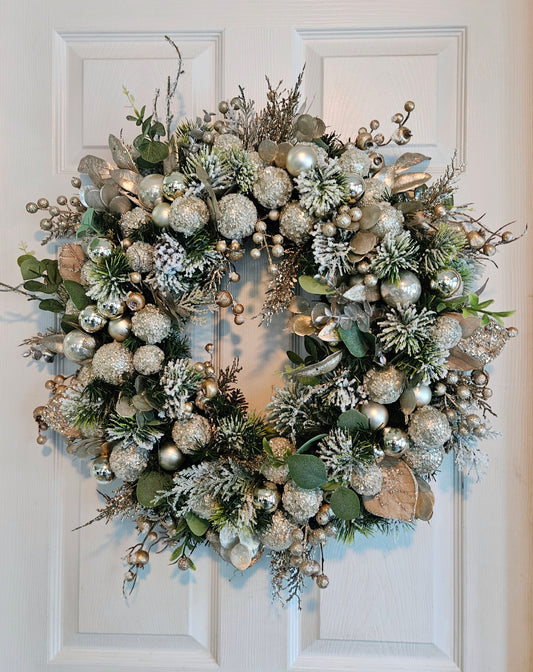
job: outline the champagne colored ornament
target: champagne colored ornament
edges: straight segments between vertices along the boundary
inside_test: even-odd
[[[163,350],[155,345],[145,345],[137,349],[133,357],[133,363],[135,370],[144,375],[151,375],[157,373],[161,368],[164,362],[165,354]]]
[[[157,204],[154,208],[151,216],[154,223],[157,227],[162,228],[166,228],[169,226],[169,222],[170,204],[163,202]]]
[[[111,337],[116,341],[121,342],[125,341],[128,337],[131,331],[131,326],[132,326],[130,318],[126,317],[122,317],[110,320],[108,324],[108,332]]]
[[[389,457],[399,457],[410,447],[410,443],[408,435],[404,430],[396,427],[385,427],[383,430],[383,447],[385,455]]]
[[[106,382],[115,385],[120,385],[129,377],[134,373],[133,362],[133,356],[130,350],[124,347],[121,343],[116,341],[101,346],[96,352],[93,358],[92,367],[95,377],[100,378]]]
[[[288,153],[286,159],[286,169],[291,175],[296,176],[305,171],[308,171],[315,167],[317,163],[317,154],[313,147],[308,145],[296,144]]]
[[[402,232],[403,228],[402,224],[404,220],[403,214],[397,209],[387,203],[379,203],[380,215],[377,222],[371,230],[379,239],[383,239],[388,234],[394,237],[398,235]]]
[[[405,375],[393,366],[389,366],[383,369],[372,369],[365,374],[363,381],[368,393],[369,399],[380,404],[391,404],[398,400],[403,390],[405,382]]]
[[[460,322],[452,316],[446,315],[441,315],[436,320],[434,325],[431,330],[431,337],[441,350],[449,350],[458,344],[462,337],[462,330]]]
[[[184,464],[185,460],[183,453],[172,441],[166,441],[158,448],[158,462],[161,467],[162,468],[167,471],[176,471]]]
[[[163,176],[159,174],[146,175],[139,183],[138,188],[138,195],[139,199],[145,208],[152,210],[156,205],[162,201]]]
[[[268,480],[277,484],[282,484],[287,481],[289,470],[288,465],[284,464],[278,467],[270,464],[268,457],[262,467],[262,473]],[[280,460],[284,459],[286,455],[294,454],[296,451],[296,446],[289,441],[289,440],[282,437],[274,437],[268,441],[269,445],[272,450],[274,457]]]
[[[120,317],[123,313],[126,307],[125,302],[117,299],[115,300],[98,300],[96,305],[98,313],[104,317],[108,319],[114,319]]]
[[[221,215],[217,222],[217,228],[220,234],[226,238],[240,240],[252,234],[254,230],[257,219],[257,209],[251,200],[242,194],[237,193],[224,196],[220,199],[219,204]]]
[[[115,246],[113,242],[106,238],[94,237],[89,243],[87,247],[87,253],[91,261],[96,263],[100,259],[109,257],[113,253]]]
[[[126,445],[120,444],[114,446],[109,457],[109,464],[116,477],[122,479],[127,482],[133,482],[137,480],[145,470],[148,464],[148,451],[131,443]]]
[[[280,494],[275,483],[267,481],[261,485],[256,487],[254,491],[254,500],[255,504],[267,512],[270,513],[277,509],[281,499]]]
[[[172,431],[172,437],[176,446],[185,454],[189,454],[206,445],[210,440],[212,436],[211,426],[206,418],[194,413],[190,419],[183,421],[175,421]]]
[[[422,475],[433,474],[440,466],[443,460],[444,452],[442,445],[435,445],[427,447],[412,446],[406,451],[402,457],[416,475]]]
[[[81,328],[88,333],[94,333],[103,329],[107,323],[107,319],[100,314],[97,310],[97,305],[88,305],[78,314],[78,321]]]
[[[209,211],[204,201],[197,197],[193,196],[187,196],[176,199],[171,203],[169,214],[169,226],[176,232],[181,233],[187,237],[192,235],[205,226],[209,220]]]
[[[141,340],[149,344],[156,344],[168,337],[171,327],[171,319],[153,304],[149,304],[134,314],[132,318],[132,330],[135,336]]]
[[[344,173],[351,174],[355,174],[361,177],[367,177],[370,171],[371,161],[367,153],[352,146],[349,146],[346,150],[339,158],[338,163]]]
[[[264,207],[270,209],[275,209],[283,206],[288,202],[293,189],[292,180],[284,169],[272,166],[268,166],[259,171],[259,176],[253,187],[253,194],[257,201]]]
[[[395,307],[399,306],[404,307],[415,303],[420,298],[421,292],[421,285],[417,276],[410,271],[400,271],[398,282],[393,282],[389,280],[382,280],[380,288],[380,292],[383,299],[388,305]]]
[[[293,540],[292,536],[292,532],[295,527],[284,515],[281,511],[276,511],[272,517],[272,521],[269,527],[260,535],[260,539],[265,548],[275,551],[281,551],[287,549],[291,546]]]
[[[320,506],[323,500],[322,490],[320,488],[312,489],[305,489],[298,486],[290,479],[284,486],[282,498],[284,509],[296,523],[305,523],[318,512]]]
[[[281,234],[298,245],[303,244],[309,237],[312,231],[314,223],[313,217],[301,207],[298,202],[291,202],[284,207],[281,213],[280,220],[280,230]]]
[[[93,358],[96,348],[96,340],[91,336],[81,331],[74,329],[65,335],[63,342],[63,354],[69,360],[78,364],[83,364],[87,363]]]
[[[179,172],[175,171],[164,177],[162,187],[162,191],[164,195],[168,200],[172,201],[180,197],[184,196],[187,190],[186,179],[185,175]]]
[[[91,473],[94,478],[99,482],[105,483],[113,480],[115,476],[110,466],[107,456],[102,456],[94,459],[91,464]]]
[[[359,494],[369,496],[376,495],[381,489],[383,482],[383,476],[382,472],[377,464],[372,464],[366,465],[360,464],[356,464],[352,472],[350,479],[351,487]]]
[[[371,401],[360,406],[359,411],[368,418],[370,427],[372,430],[376,430],[384,428],[388,421],[388,412],[386,407],[382,404]]]
[[[147,273],[151,271],[153,267],[153,258],[154,248],[151,244],[141,241],[136,241],[126,251],[125,255],[133,271],[141,273]]]

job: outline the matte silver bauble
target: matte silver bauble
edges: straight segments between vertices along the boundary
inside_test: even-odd
[[[298,144],[289,150],[286,159],[286,169],[291,175],[296,176],[302,172],[310,170],[316,166],[317,160],[317,154],[313,147],[308,145]]]
[[[108,458],[103,456],[95,458],[91,464],[91,473],[94,478],[99,482],[109,482],[113,480],[115,476],[110,466]]]
[[[152,212],[152,220],[157,227],[161,228],[165,228],[169,226],[169,221],[170,203],[162,202],[157,204],[154,208]]]
[[[370,401],[360,406],[359,411],[368,418],[370,427],[373,430],[381,429],[386,426],[388,419],[388,412],[386,407],[379,403]]]
[[[365,183],[363,179],[358,175],[354,173],[350,173],[345,175],[346,183],[348,189],[348,193],[349,201],[352,204],[359,200],[363,195],[365,191]]]
[[[63,353],[66,358],[73,362],[80,364],[88,363],[94,355],[96,348],[96,340],[91,336],[81,331],[74,329],[65,335],[63,343]]]
[[[81,328],[88,333],[94,333],[104,328],[107,323],[107,319],[100,314],[97,310],[97,305],[88,305],[78,314],[78,321]]]
[[[416,402],[417,407],[425,406],[430,403],[432,396],[431,388],[427,385],[423,384],[419,384],[412,389]]]
[[[158,448],[158,461],[160,466],[166,471],[175,471],[178,469],[184,464],[185,460],[183,453],[172,441],[166,441]]]
[[[151,174],[143,178],[140,182],[138,188],[138,196],[140,201],[147,209],[152,210],[156,205],[162,201],[162,197],[163,175],[157,174]]]
[[[184,195],[187,189],[185,174],[175,171],[164,177],[162,187],[162,191],[165,197],[171,201]]]
[[[124,301],[118,300],[99,300],[96,305],[99,313],[104,317],[110,319],[114,319],[122,315],[126,307]]]
[[[129,335],[131,331],[132,326],[131,319],[127,317],[121,317],[116,319],[110,320],[108,326],[108,332],[111,337],[116,341],[121,342],[125,341]]]
[[[101,258],[105,258],[110,256],[116,247],[113,242],[106,238],[95,237],[91,239],[87,247],[87,254],[92,262],[97,262]]]
[[[421,292],[421,284],[417,276],[410,271],[400,271],[398,282],[393,282],[389,280],[382,280],[380,288],[380,292],[383,299],[387,304],[394,307],[403,306],[407,306],[415,303],[420,298]]]
[[[431,281],[430,284],[431,289],[439,293],[442,298],[451,298],[459,294],[463,288],[463,283],[460,274],[454,269],[444,269],[437,272]]]
[[[267,481],[254,489],[254,502],[261,508],[267,512],[272,512],[276,510],[279,504],[281,497],[279,492],[275,483],[269,482]]]
[[[400,457],[410,446],[409,437],[405,431],[396,427],[385,427],[383,431],[383,449],[386,456],[393,457]]]

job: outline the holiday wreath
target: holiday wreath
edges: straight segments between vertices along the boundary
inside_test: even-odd
[[[491,301],[478,298],[481,265],[514,236],[504,227],[494,231],[453,201],[455,162],[429,186],[430,174],[412,171],[429,158],[409,151],[387,165],[380,148],[409,142],[408,119],[415,106],[411,101],[392,120],[395,130],[387,141],[375,119],[345,143],[321,121],[299,108],[302,75],[290,91],[268,83],[267,106],[258,113],[244,92],[218,105],[220,119],[211,113],[178,123],[171,110],[183,64],[178,50],[178,74],[167,82],[165,125],[157,115],[158,90],[150,116],[125,89],[138,133],[131,145],[111,134],[108,141],[115,165],[95,156],[84,157],[72,182],[80,197],[58,197],[56,206],[43,198],[25,206],[29,213],[48,211],[40,224],[45,240],[76,238],[61,245],[58,258],[39,260],[27,251],[18,260],[24,285],[5,288],[39,300],[39,307],[59,314],[58,328],[28,339],[25,355],[51,362],[58,354],[80,366],[76,373],[48,379],[49,400],[34,411],[41,445],[49,428],[66,437],[68,453],[89,460],[96,481],[122,480],[93,519],[133,518],[141,540],[127,551],[124,587],[133,587],[152,550],[167,548],[180,569],[194,568],[191,556],[196,546],[205,542],[240,571],[252,565],[265,549],[271,556],[273,592],[288,599],[298,596],[306,576],[325,589],[323,547],[329,537],[351,543],[355,536],[432,518],[434,498],[429,482],[449,451],[462,473],[478,475],[487,460],[477,441],[491,434],[487,366],[517,330],[501,325],[507,313],[490,311]],[[241,278],[234,267],[244,254],[243,241],[253,238],[252,258],[267,257],[270,280],[260,318],[265,326],[276,312],[289,310],[288,328],[302,340],[301,352],[288,352],[287,385],[275,390],[264,416],[250,411],[236,384],[239,362],[215,371],[212,344],[206,344],[207,361],[191,362],[185,328],[215,309],[230,309],[235,323],[242,325],[244,306],[234,300],[230,287]]]

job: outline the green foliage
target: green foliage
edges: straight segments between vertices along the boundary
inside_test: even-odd
[[[187,512],[185,515],[185,519],[188,526],[191,531],[195,536],[200,537],[204,536],[209,527],[209,522],[201,518],[195,514],[191,512]]]
[[[302,275],[298,277],[298,281],[303,290],[311,294],[326,295],[335,293],[335,289],[322,282],[311,276],[306,275]]]
[[[134,121],[137,127],[140,127],[141,132],[133,141],[133,145],[138,151],[142,159],[149,164],[156,164],[168,157],[169,148],[167,143],[159,141],[159,137],[165,136],[166,131],[162,123],[153,119],[153,114],[145,118],[146,105],[139,110],[135,106],[135,99],[127,89],[123,86],[123,91],[127,97],[133,110],[134,114],[126,117],[129,121]]]
[[[460,253],[466,245],[466,236],[461,230],[446,223],[441,223],[432,237],[425,239],[422,251],[422,256],[420,264],[420,269],[427,274],[431,274],[445,267],[458,257]]]
[[[154,471],[145,471],[140,477],[137,483],[136,490],[136,497],[139,504],[148,508],[153,508],[156,504],[157,498],[161,492],[169,491],[172,487],[173,483],[171,475],[167,473]]]
[[[88,275],[92,285],[86,294],[94,300],[123,300],[132,284],[129,277],[131,270],[128,260],[122,250],[118,249],[112,252],[109,256],[100,258],[98,264],[93,265],[88,271]]]
[[[395,283],[399,281],[399,273],[403,270],[417,270],[418,264],[417,254],[419,250],[418,244],[413,240],[409,231],[405,231],[397,235],[387,234],[380,246],[378,246],[374,260],[371,267],[372,272],[380,279],[386,278]]]
[[[339,335],[349,351],[353,356],[359,358],[363,357],[368,353],[369,349],[368,339],[367,339],[365,334],[361,331],[354,321],[348,330],[339,327],[338,330]]]
[[[359,515],[360,509],[360,500],[356,493],[351,489],[344,486],[339,486],[333,493],[330,500],[330,505],[333,512],[340,520],[353,520]]]
[[[327,481],[327,476],[326,469],[323,462],[317,457],[313,455],[301,454],[293,454],[286,460],[289,467],[290,476],[299,487],[307,489],[313,489],[319,487]]]
[[[58,269],[58,260],[44,259],[40,261],[32,254],[25,254],[18,257],[17,261],[24,281],[23,286],[28,292],[37,293],[41,293],[47,295],[56,295],[52,298],[43,298],[39,303],[39,309],[57,313],[63,313],[65,309],[65,302],[60,294],[63,282]]]
[[[82,310],[91,303],[89,298],[86,295],[84,287],[79,283],[74,281],[68,280],[64,280],[63,284],[65,288],[68,293],[70,298],[77,309],[81,311]]]
[[[337,421],[337,426],[342,429],[346,430],[349,432],[360,429],[364,430],[368,430],[370,426],[369,423],[369,419],[362,413],[354,409],[349,409],[340,415]]]
[[[481,326],[486,326],[490,323],[491,318],[503,326],[503,322],[502,318],[511,316],[516,311],[503,311],[495,312],[487,310],[488,307],[494,303],[494,300],[487,300],[480,303],[479,296],[475,293],[472,292],[468,294],[467,302],[463,308],[462,313],[465,318],[472,316],[480,317],[481,322]]]

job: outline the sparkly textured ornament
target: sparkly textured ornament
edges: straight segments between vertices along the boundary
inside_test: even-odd
[[[135,313],[132,318],[132,330],[135,336],[149,344],[154,344],[159,343],[165,339],[169,335],[171,327],[171,319],[153,304],[148,304],[142,309]]]
[[[290,479],[284,486],[282,498],[283,504],[286,511],[297,523],[305,523],[317,513],[323,500],[322,490],[320,488],[312,489],[304,489],[299,487]]]
[[[209,494],[205,494],[199,499],[195,499],[194,503],[191,505],[191,509],[196,515],[205,520],[209,520],[217,511],[217,500],[213,495]]]
[[[136,232],[146,224],[146,212],[141,208],[137,207],[122,215],[120,222],[120,227],[124,237],[129,237]]]
[[[388,190],[386,184],[378,179],[370,178],[364,180],[365,191],[358,204],[360,207],[380,203],[385,199]]]
[[[186,236],[191,236],[197,231],[203,228],[209,221],[209,211],[204,201],[195,196],[187,196],[175,199],[171,204],[168,218],[169,226],[175,231],[182,233]]]
[[[393,237],[398,236],[403,230],[402,224],[404,220],[403,214],[388,203],[381,203],[379,206],[381,213],[377,222],[371,230],[379,239],[383,239],[388,233]]]
[[[136,241],[126,251],[126,257],[133,271],[143,273],[147,273],[151,271],[153,267],[153,255],[154,249],[152,245],[148,243],[140,241]]]
[[[147,209],[152,210],[158,203],[162,201],[162,197],[163,175],[157,174],[146,175],[139,183],[138,188],[138,197],[141,202]]]
[[[107,319],[100,314],[97,310],[97,305],[88,305],[78,314],[78,321],[81,328],[88,333],[94,333],[104,328],[107,323]]]
[[[388,423],[388,412],[386,407],[382,404],[371,401],[361,405],[359,411],[368,418],[370,429],[375,430],[382,429]]]
[[[391,365],[381,370],[372,369],[365,374],[363,381],[367,391],[370,400],[381,404],[390,404],[398,400],[404,388],[405,376],[403,373]]]
[[[281,498],[280,494],[275,483],[267,481],[261,485],[256,487],[254,491],[254,501],[257,506],[270,513],[276,510],[280,502]]]
[[[172,441],[166,441],[158,448],[158,462],[161,467],[162,468],[167,471],[175,471],[184,465],[185,459],[183,453]]]
[[[436,445],[432,446],[426,447],[411,446],[402,456],[405,461],[416,475],[420,475],[433,474],[439,467],[443,461],[444,453],[442,445]]]
[[[359,494],[367,496],[372,496],[380,492],[383,482],[383,476],[382,472],[377,464],[364,465],[362,464],[355,464],[350,480],[350,483],[353,489]]]
[[[291,202],[283,208],[280,218],[280,233],[284,236],[298,245],[303,244],[309,237],[314,225],[314,218],[302,208],[298,202]]]
[[[119,444],[114,446],[109,457],[109,463],[116,477],[128,482],[136,481],[144,471],[148,464],[148,451],[131,443],[127,445]]]
[[[493,360],[499,355],[508,339],[512,337],[513,331],[497,324],[493,319],[487,326],[477,328],[470,336],[461,340],[457,346],[461,351],[477,360],[484,366]]]
[[[186,178],[184,174],[176,171],[165,176],[163,180],[162,191],[164,195],[168,200],[172,201],[180,197],[184,196],[187,190]]]
[[[272,524],[260,535],[260,539],[265,548],[275,551],[281,551],[287,549],[293,543],[292,531],[296,528],[280,511],[276,511],[272,517]]]
[[[133,363],[135,370],[144,375],[150,375],[156,373],[161,369],[165,356],[165,354],[163,350],[155,345],[145,345],[137,349],[133,357]]]
[[[289,470],[288,465],[284,464],[278,467],[268,463],[268,458],[262,468],[262,473],[268,480],[281,485],[287,481]],[[278,459],[284,459],[285,453],[294,454],[296,451],[296,447],[288,440],[282,437],[274,437],[268,442],[274,456]]]
[[[383,430],[383,449],[386,456],[393,457],[399,457],[410,447],[410,443],[408,435],[404,430],[396,427],[385,427]]]
[[[63,342],[63,353],[66,358],[73,362],[80,364],[88,363],[94,355],[96,348],[96,340],[91,336],[81,331],[74,329],[65,335]]]
[[[259,176],[253,187],[253,194],[257,201],[264,207],[270,209],[278,208],[283,206],[288,202],[293,189],[292,181],[288,174],[284,169],[271,166],[267,166],[259,172]]]
[[[80,271],[80,277],[79,281],[83,287],[88,288],[91,284],[91,273],[96,267],[92,261],[88,260],[83,265]]]
[[[251,200],[242,194],[231,194],[221,198],[219,202],[219,207],[221,212],[221,216],[217,222],[217,228],[221,235],[226,238],[240,240],[245,237],[249,236],[253,233],[257,219],[257,211],[255,206]]]
[[[100,378],[106,382],[115,385],[119,385],[134,373],[133,362],[133,356],[130,350],[124,347],[121,343],[114,341],[114,342],[101,346],[96,352],[93,358],[92,366],[95,377]]]
[[[115,477],[115,475],[112,470],[107,456],[101,456],[94,459],[91,463],[91,473],[94,478],[99,482],[103,483],[112,481]]]
[[[421,285],[417,276],[410,271],[401,271],[397,282],[386,280],[381,281],[380,292],[383,299],[387,304],[394,307],[407,306],[415,303],[420,298],[421,292]]]
[[[430,448],[436,445],[442,445],[451,438],[451,429],[448,421],[445,415],[437,409],[431,406],[424,406],[413,413],[410,420],[408,431],[410,438],[415,445],[422,448]]]
[[[441,350],[449,350],[458,344],[462,337],[462,330],[460,322],[453,317],[446,315],[440,315],[437,319],[431,331],[431,338]]]
[[[291,175],[296,176],[305,171],[311,170],[317,163],[317,154],[311,145],[297,144],[289,150],[286,159],[286,166],[287,170]]]
[[[182,421],[176,421],[173,426],[172,433],[172,437],[177,447],[185,454],[191,453],[207,444],[210,440],[212,435],[211,426],[206,418],[194,413],[190,419]]]
[[[358,175],[362,177],[366,177],[370,171],[371,162],[366,152],[360,150],[352,146],[347,149],[339,158],[339,165],[344,172]]]
[[[230,133],[222,133],[215,136],[214,142],[214,146],[222,150],[228,150],[232,148],[242,148],[242,140],[238,137]]]

